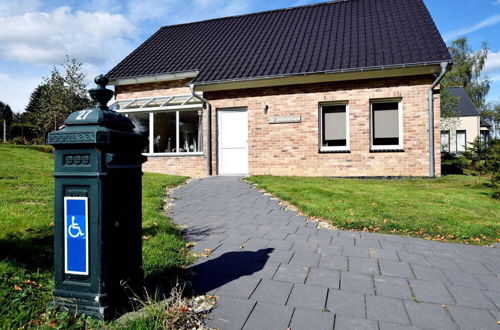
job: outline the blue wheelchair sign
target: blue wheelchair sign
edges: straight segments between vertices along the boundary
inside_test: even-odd
[[[88,236],[88,197],[64,197],[64,214],[65,261],[65,273],[72,274],[85,275],[89,275],[89,260],[88,249],[89,245]]]

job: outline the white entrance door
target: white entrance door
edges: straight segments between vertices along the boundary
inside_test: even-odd
[[[248,118],[246,109],[232,109],[230,110],[218,110],[218,169],[219,175],[248,175]]]

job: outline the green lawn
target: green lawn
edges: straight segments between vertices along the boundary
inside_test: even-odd
[[[367,230],[373,232],[401,234],[445,241],[451,241],[485,245],[500,241],[500,202],[492,198],[492,190],[488,185],[487,180],[469,176],[446,176],[436,179],[369,180],[264,176],[255,176],[248,179],[279,198],[295,206],[307,216],[324,219],[340,229]]]
[[[38,327],[42,325],[63,328],[76,328],[94,325],[99,328],[99,324],[81,317],[76,319],[65,313],[58,312],[46,306],[51,299],[53,280],[53,164],[53,155],[19,146],[0,144],[0,328]],[[146,173],[143,178],[143,227],[146,238],[143,242],[143,250],[144,268],[147,276],[156,277],[160,274],[177,269],[189,262],[182,237],[169,218],[165,217],[161,211],[165,194],[165,188],[177,185],[185,181],[185,177],[170,176]]]

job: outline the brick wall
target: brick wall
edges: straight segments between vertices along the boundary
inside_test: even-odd
[[[185,79],[183,80],[179,80],[163,82],[148,83],[142,84],[121,85],[115,86],[115,94],[117,100],[124,99],[137,98],[159,96],[182,95],[186,95],[190,94],[190,90],[187,86],[192,79]]]
[[[216,133],[216,110],[234,107],[247,107],[249,122],[249,172],[253,175],[265,175],[348,176],[427,176],[429,172],[428,141],[428,88],[434,79],[430,76],[327,83],[205,93],[213,108],[212,128]],[[370,152],[370,137],[369,104],[370,99],[390,98],[402,98],[404,134],[404,152]],[[351,153],[320,153],[318,143],[319,102],[348,101],[349,106],[350,144]],[[439,94],[435,101],[436,173],[440,176],[439,127]],[[268,124],[268,117],[287,116],[301,116],[301,122],[288,124]],[[217,168],[216,159],[216,148],[212,150],[214,175]],[[263,108],[264,104],[268,105],[268,114],[264,113]],[[212,138],[212,145],[216,146],[216,134]]]
[[[173,156],[163,157],[150,156],[147,161],[143,166],[143,171],[148,172],[152,172],[175,175],[181,175],[193,177],[202,177],[207,175],[206,166],[206,156],[200,156],[183,156],[177,157]]]
[[[204,96],[212,106],[212,174],[217,174],[217,109],[244,107],[248,109],[249,127],[249,172],[253,175],[269,174],[276,175],[333,176],[427,176],[429,172],[428,141],[428,101],[427,97],[428,88],[435,77],[429,76],[363,80],[358,81],[326,83],[216,92],[206,92]],[[370,99],[390,98],[402,98],[404,134],[403,141],[404,152],[370,152],[370,137],[369,104]],[[318,110],[319,102],[347,101],[349,105],[350,145],[350,153],[320,153],[318,142]],[[206,158],[202,156],[188,156],[184,157],[151,157],[144,166],[144,170],[173,174],[182,174],[195,177],[206,175]],[[116,87],[117,99],[136,97],[182,94],[189,93],[186,81],[120,86]],[[439,95],[435,96],[436,175],[440,175],[440,147],[439,142],[440,126]],[[301,122],[290,124],[268,124],[268,117],[301,116]],[[268,114],[263,113],[264,104],[268,105]],[[206,127],[204,118],[204,139],[206,135]],[[206,154],[206,140],[203,144]]]

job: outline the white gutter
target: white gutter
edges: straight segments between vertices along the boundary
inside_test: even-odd
[[[201,96],[197,94],[196,93],[195,89],[195,85],[191,83],[189,86],[191,93],[191,95],[201,101],[206,107],[207,112],[206,115],[207,138],[207,162],[206,166],[207,170],[207,175],[210,176],[212,171],[212,167],[211,146],[211,106],[207,100]]]
[[[429,177],[434,179],[435,175],[435,156],[434,133],[434,105],[433,90],[436,85],[438,85],[446,73],[449,62],[441,62],[440,67],[441,65],[441,71],[437,78],[431,85],[428,92],[429,110]]]
[[[110,80],[109,84],[117,86],[118,85],[125,85],[145,83],[159,82],[175,80],[179,80],[189,78],[193,78],[198,75],[199,71],[183,71],[185,72],[180,72],[168,74],[158,74],[154,75],[142,76],[130,78],[119,78]]]

